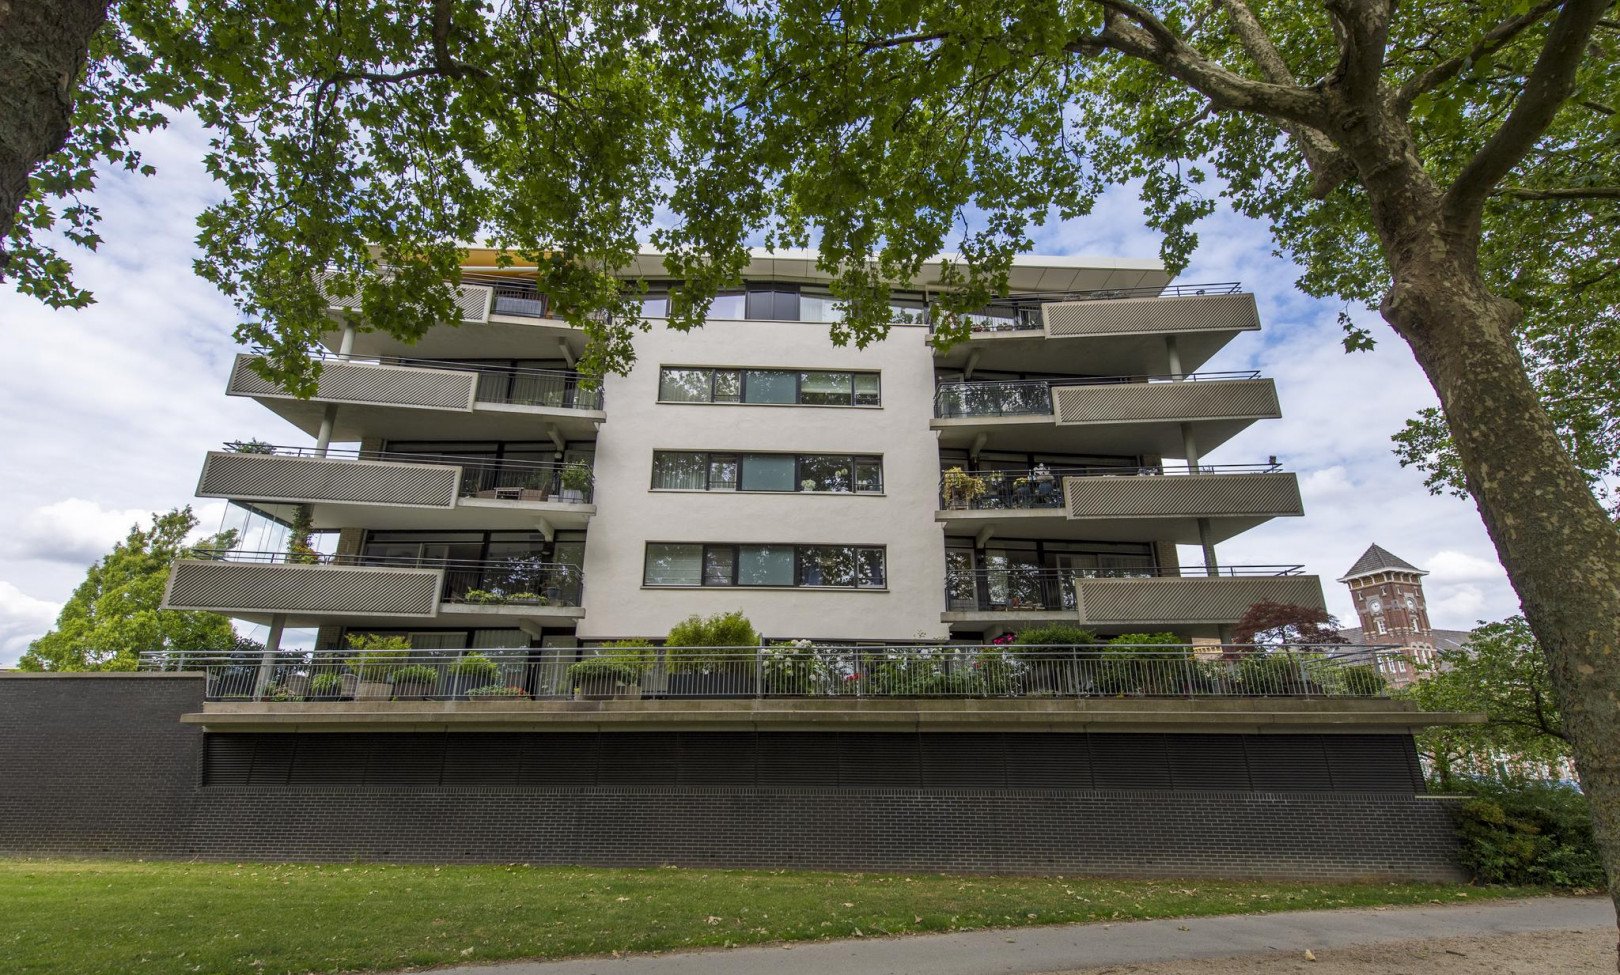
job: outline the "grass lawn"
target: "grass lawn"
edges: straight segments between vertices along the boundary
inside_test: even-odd
[[[1537,893],[1526,889],[1401,884],[1323,885],[1114,881],[1062,877],[1016,878],[672,869],[603,869],[509,866],[294,865],[36,860],[0,860],[0,968],[8,975],[141,975],[363,971],[461,962],[562,956],[1066,922],[1482,899]]]

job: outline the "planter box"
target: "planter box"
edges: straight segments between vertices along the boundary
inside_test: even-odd
[[[386,681],[361,679],[357,678],[356,689],[354,696],[356,700],[389,700],[393,695],[394,686]]]
[[[527,702],[531,700],[529,695],[498,696],[483,696],[466,698],[464,704],[477,707],[497,707],[518,702]]]
[[[612,678],[590,678],[579,682],[574,691],[574,700],[606,700],[610,699],[637,700],[642,699],[642,690],[639,684],[624,685]]]
[[[756,697],[757,686],[755,673],[750,670],[745,672],[735,671],[719,671],[707,673],[671,673],[668,678],[668,697],[718,698]]]
[[[393,698],[397,700],[424,700],[431,696],[437,688],[437,682],[428,682],[406,681],[393,684]]]

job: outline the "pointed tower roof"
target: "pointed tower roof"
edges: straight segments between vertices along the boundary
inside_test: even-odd
[[[1344,576],[1337,580],[1342,583],[1364,576],[1382,572],[1395,571],[1411,573],[1422,576],[1428,574],[1426,570],[1421,570],[1386,550],[1376,544],[1371,544]]]

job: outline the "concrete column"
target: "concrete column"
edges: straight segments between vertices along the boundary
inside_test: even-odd
[[[1183,443],[1187,466],[1189,473],[1196,473],[1201,461],[1201,457],[1199,453],[1194,432],[1191,423],[1183,423],[1179,425]]]
[[[1176,335],[1165,335],[1165,341],[1168,370],[1168,374],[1179,379],[1183,374],[1182,365]]]
[[[340,341],[339,352],[340,356],[351,356],[355,337],[356,330],[352,324],[344,327]]]
[[[1197,523],[1207,576],[1219,576],[1219,570],[1209,518],[1198,518]]]
[[[255,684],[254,700],[262,700],[267,693],[273,673],[274,661],[282,639],[285,622],[285,614],[276,614],[271,617],[269,629]]]
[[[333,434],[338,408],[336,403],[325,405],[315,447],[316,456],[326,457]]]

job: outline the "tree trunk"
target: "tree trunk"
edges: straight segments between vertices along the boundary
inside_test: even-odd
[[[106,19],[110,0],[0,0],[0,280],[4,280],[8,261],[5,242],[14,225],[32,174],[39,164],[63,147],[69,135],[74,93],[87,57],[90,38]]]
[[[1470,491],[1547,660],[1581,780],[1589,798],[1596,837],[1608,877],[1610,894],[1620,905],[1620,533],[1564,449],[1529,380],[1513,339],[1520,309],[1488,291],[1469,253],[1446,252],[1437,233],[1430,248],[1415,247],[1394,267],[1396,284],[1384,302],[1384,316],[1406,338],[1439,395]]]

